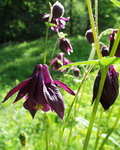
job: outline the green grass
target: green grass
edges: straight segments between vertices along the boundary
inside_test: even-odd
[[[28,111],[24,109],[22,105],[25,99],[23,99],[13,105],[12,103],[14,100],[15,96],[12,96],[9,100],[4,103],[2,101],[9,90],[22,81],[28,78],[31,74],[33,70],[35,65],[43,62],[44,39],[39,39],[31,42],[15,43],[11,43],[0,46],[0,108],[0,150],[21,150],[22,148],[19,138],[20,133],[24,132],[27,138],[26,143],[26,150],[45,150],[45,143],[44,120],[44,114],[42,111],[38,111],[34,119],[32,119]],[[69,146],[69,150],[78,150],[82,149],[92,109],[91,103],[92,95],[92,89],[97,70],[93,69],[86,82],[85,90],[82,98],[80,101],[80,92],[77,105],[81,104],[79,110],[77,113],[77,117],[75,119],[72,113],[66,127],[62,143],[62,150],[66,149],[66,145],[70,128],[73,123],[73,127],[74,126]],[[79,36],[80,37],[71,38],[70,40],[72,44],[74,49],[74,53],[66,57],[74,62],[88,59],[91,47],[84,38]],[[50,150],[55,150],[58,142],[59,132],[60,128],[63,123],[54,112],[48,111],[49,121],[49,132],[50,142],[49,144]],[[63,77],[62,73],[54,72],[50,67],[51,74],[54,79],[58,78],[68,84],[72,89],[76,91],[79,85],[79,82],[76,82],[74,77],[69,76]],[[114,141],[109,140],[105,145],[104,150],[119,150],[120,148],[117,144],[119,144],[120,144],[119,135],[120,135],[119,124],[114,132],[111,137],[118,143],[116,144]],[[120,103],[119,101],[120,97],[118,97],[116,101],[111,120],[108,123],[105,129],[106,133],[113,124],[119,108]],[[93,150],[94,145],[96,136],[96,132],[97,124],[99,118],[100,108],[99,104],[99,108],[95,122],[94,127],[90,141],[89,150]],[[74,97],[70,95],[66,92],[61,90],[62,94],[63,93],[65,105],[65,116]],[[48,43],[47,56],[47,62],[48,66],[51,59],[51,54],[54,46],[55,38],[51,38]],[[104,112],[101,128],[102,129],[107,121],[107,117],[110,110],[108,112]],[[120,72],[120,68],[118,64],[116,67],[119,73]],[[59,51],[60,50],[55,50],[55,57]],[[83,75],[83,68],[81,66],[80,68]],[[101,143],[103,139],[101,139],[100,142]],[[82,77],[81,76],[80,81]]]

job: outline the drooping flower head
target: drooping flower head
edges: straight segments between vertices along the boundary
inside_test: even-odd
[[[80,75],[80,69],[78,67],[74,66],[73,69],[73,73],[77,79]]]
[[[62,52],[68,54],[69,56],[71,52],[72,54],[73,50],[72,46],[69,40],[64,37],[65,38],[60,38],[59,43],[59,47]]]
[[[60,53],[59,52],[58,57],[56,57],[51,61],[51,65],[54,66],[53,70],[56,71],[61,67],[70,63],[73,63],[65,57],[64,58],[64,53]],[[63,72],[67,69],[62,69],[59,71]]]
[[[17,102],[19,100],[25,96],[25,101],[23,105],[25,109],[29,110],[29,111],[31,114],[33,118],[38,109],[40,109],[46,112],[50,110],[55,111],[61,119],[63,119],[64,113],[64,104],[62,95],[57,86],[60,86],[68,92],[73,95],[75,95],[75,93],[65,84],[57,80],[53,80],[48,70],[48,69],[47,65],[43,64],[37,64],[30,78],[26,80],[19,84],[10,91],[6,96],[3,102],[4,102],[17,92],[18,92],[17,96],[13,103]]]
[[[119,91],[118,75],[118,71],[117,73],[112,65],[111,65],[108,71],[104,85],[102,93],[100,100],[100,102],[105,110],[107,110],[115,101],[118,95]],[[97,95],[100,82],[101,76],[101,72],[99,71],[94,83],[93,91],[93,95],[92,102],[94,102],[95,98],[96,100]]]
[[[90,44],[94,43],[93,33],[91,29],[87,30],[85,35],[87,40]]]
[[[114,30],[113,33],[111,33],[109,37],[110,41],[109,51],[110,50],[111,51],[116,37],[116,35],[118,31],[119,30]],[[120,57],[120,42],[119,42],[115,55],[116,57]]]
[[[67,18],[63,17],[64,13],[64,9],[63,5],[59,2],[58,1],[54,3],[52,7],[52,16],[51,23],[57,25],[55,26],[51,26],[51,29],[54,31],[58,32],[60,28],[63,28],[64,30],[66,23],[66,21],[69,21],[69,17]],[[42,18],[45,22],[48,22],[50,15],[50,14],[45,13]]]
[[[109,56],[109,47],[105,46],[103,46],[101,50],[102,56],[104,57],[105,56]]]
[[[52,11],[52,17],[55,18],[61,18],[59,17],[63,16],[64,12],[64,8],[62,4],[60,2],[56,1],[53,6]]]

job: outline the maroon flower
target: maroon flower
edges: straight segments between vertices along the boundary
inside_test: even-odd
[[[102,93],[100,100],[100,102],[105,110],[107,110],[115,101],[118,95],[119,91],[118,75],[118,71],[117,73],[112,65],[111,65],[108,71],[104,85]],[[93,92],[93,96],[92,101],[93,103],[96,98],[98,90],[101,77],[101,72],[99,71],[94,83]]]
[[[6,96],[3,102],[4,102],[8,99],[14,94],[18,91],[19,91],[15,100],[13,103],[17,102],[19,100],[25,96],[24,108],[28,110],[31,114],[33,118],[34,117],[36,112],[40,109],[46,112],[50,110],[55,111],[61,119],[63,119],[64,113],[64,105],[63,98],[57,86],[61,86],[62,88],[68,92],[73,95],[75,95],[75,93],[65,84],[61,82],[56,80],[54,81],[51,77],[47,66],[43,64],[37,64],[30,78],[26,80],[19,84],[10,91]]]
[[[68,54],[69,55],[72,51],[73,53],[73,49],[69,40],[65,38],[60,38],[59,45],[61,51]]]
[[[116,35],[118,31],[119,30],[114,30],[112,34],[111,33],[109,38],[110,40],[110,44],[109,49],[111,52],[115,39]],[[119,42],[115,55],[116,57],[120,57],[120,42]]]
[[[69,18],[67,18],[63,17],[64,12],[64,8],[62,4],[57,1],[57,3],[56,1],[52,7],[52,16],[51,23],[57,25],[55,26],[51,26],[51,29],[54,31],[58,32],[60,28],[65,28],[66,22],[67,21],[69,21]],[[42,18],[45,22],[48,22],[50,15],[50,14],[45,13]]]
[[[53,16],[51,17],[56,18],[60,18],[64,13],[64,8],[62,4],[60,2],[56,1],[53,6],[52,10],[52,14]]]
[[[64,58],[64,53],[60,53],[59,52],[58,57],[56,57],[51,61],[51,65],[55,66],[54,67],[53,70],[56,71],[61,67],[70,63],[73,63],[65,57]],[[67,69],[62,69],[59,71],[63,72]]]

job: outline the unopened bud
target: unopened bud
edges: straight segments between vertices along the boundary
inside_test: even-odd
[[[70,54],[70,52],[73,52],[73,49],[69,40],[65,38],[60,38],[60,41],[59,46],[61,51],[65,53]]]
[[[101,52],[103,56],[109,56],[109,48],[107,46],[103,46]]]
[[[74,75],[78,78],[80,76],[80,72],[79,68],[75,67],[74,66],[73,71]]]
[[[93,33],[91,29],[85,32],[87,33],[85,34],[86,38],[90,44],[94,43]]]

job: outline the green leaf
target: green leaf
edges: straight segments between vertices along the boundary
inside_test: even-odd
[[[55,27],[58,26],[52,23],[45,22],[45,23],[47,26],[51,26]]]
[[[120,7],[120,2],[116,0],[110,0],[119,7]]]
[[[67,65],[60,67],[59,70],[70,67],[74,66],[83,65],[98,65],[99,64],[99,60],[88,60],[90,61],[85,61],[79,62],[71,63]]]
[[[91,60],[79,62],[71,63],[67,65],[63,66],[60,68],[59,69],[59,70],[70,67],[74,66],[83,65],[98,65],[103,66],[116,64],[120,63],[120,58],[118,57],[111,57],[107,56],[109,57],[104,57],[101,59],[95,60]]]
[[[100,63],[100,64],[104,66],[105,65],[111,65],[120,63],[120,58],[118,57],[104,57],[99,61]]]

